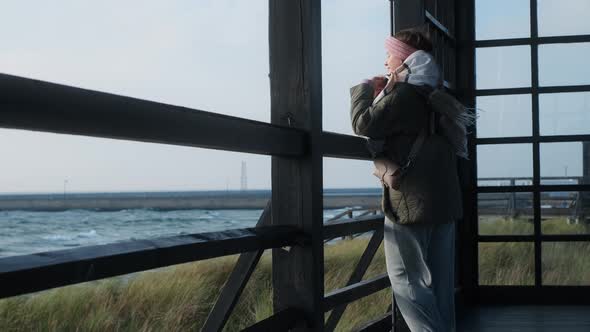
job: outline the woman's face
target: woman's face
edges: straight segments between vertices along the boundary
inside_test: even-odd
[[[388,73],[393,73],[395,69],[399,67],[403,62],[401,59],[387,52],[386,57],[385,66]]]

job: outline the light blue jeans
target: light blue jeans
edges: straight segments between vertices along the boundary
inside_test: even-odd
[[[384,229],[384,247],[387,269],[395,299],[401,313],[412,332],[455,332],[454,279],[455,241],[455,223],[433,224],[417,224],[405,225],[394,223],[385,216]]]

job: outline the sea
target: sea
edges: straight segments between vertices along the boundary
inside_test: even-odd
[[[262,213],[263,209],[238,209],[208,210],[204,209],[178,210],[127,209],[118,211],[70,210],[54,212],[32,211],[0,211],[0,257],[15,256],[95,245],[196,233],[211,232],[241,228],[254,227]],[[332,190],[324,191],[324,195],[356,195],[379,194],[378,190]],[[324,210],[323,216],[325,221],[355,206]]]

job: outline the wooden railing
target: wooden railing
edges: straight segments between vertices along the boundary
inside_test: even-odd
[[[371,160],[364,140],[358,137],[322,131],[321,2],[313,0],[286,1],[269,0],[269,38],[271,98],[271,124],[267,123],[40,81],[26,78],[0,74],[0,127],[188,146],[268,155],[272,156],[272,197],[255,228],[250,228],[126,242],[5,258],[0,259],[0,298],[171,265],[240,253],[238,261],[203,327],[203,331],[221,331],[263,251],[272,247],[273,299],[274,315],[251,326],[248,330],[284,331],[296,327],[317,331],[334,330],[348,303],[388,287],[390,282],[385,274],[368,280],[362,280],[370,261],[383,239],[383,216],[369,214],[323,225],[322,214],[322,157]],[[324,294],[323,245],[326,240],[370,231],[374,232],[346,287]],[[411,1],[395,1],[395,30],[392,21],[392,32],[424,23],[425,17],[453,43],[455,38],[433,13],[425,14],[423,3]],[[364,326],[362,330],[387,331],[392,327],[391,314],[396,307],[392,304],[383,317]],[[455,73],[455,63],[446,58],[445,73]],[[445,78],[445,87],[455,89],[454,83]],[[324,325],[324,313],[330,310],[332,314]],[[392,19],[394,2],[389,0]],[[448,10],[453,15],[455,7]]]
[[[307,131],[158,103],[8,75],[0,74],[0,127],[43,131],[212,148],[299,158],[306,156]],[[241,254],[237,264],[204,326],[203,331],[218,331],[222,329],[263,250],[270,248],[278,249],[309,246],[310,236],[298,226],[271,224],[270,201],[256,227],[100,245],[26,255],[0,258],[0,297],[7,297],[177,264],[234,254]],[[361,138],[323,132],[322,145],[326,155],[360,159],[369,159]],[[379,216],[364,216],[339,223],[329,224],[324,227],[323,240],[377,230],[384,220]],[[358,283],[354,277],[346,290],[326,296],[325,302],[336,307],[343,305],[343,301],[356,299],[383,287],[383,279],[367,283]],[[276,331],[288,330],[292,325],[309,324],[304,310],[294,307],[287,310],[291,319],[276,319],[287,314],[282,310],[258,325],[271,324]],[[364,268],[362,264],[357,269],[357,277]],[[341,146],[348,146],[345,152]]]
[[[354,212],[358,212],[362,211],[363,212],[356,216],[355,221],[362,217],[369,215],[377,215],[380,210],[376,207],[371,207],[369,208],[350,208],[332,217],[324,222],[324,225],[332,225],[341,223],[346,222],[346,218],[353,219]],[[346,238],[351,239],[358,236],[362,235],[364,233],[356,233],[346,237],[342,237],[342,239]],[[337,237],[328,238],[323,241],[326,243],[336,238]]]
[[[345,290],[325,296],[323,290],[323,244],[326,239],[377,230],[384,220],[378,216],[354,218],[343,223],[322,225],[321,165],[323,156],[370,160],[363,138],[321,131],[321,83],[320,4],[316,1],[303,0],[299,2],[270,0],[270,23],[274,28],[269,30],[271,69],[271,124],[267,123],[73,87],[0,73],[0,127],[158,143],[270,155],[273,159],[273,182],[272,198],[258,222],[257,227],[117,243],[4,258],[0,259],[0,297],[6,297],[182,263],[234,254],[241,254],[237,264],[204,326],[203,331],[218,331],[222,329],[263,250],[273,248],[273,304],[275,315],[257,324],[279,332],[295,326],[306,326],[315,330],[323,329],[324,307],[340,307],[348,300],[357,299],[385,286],[384,279],[351,283]],[[295,276],[288,272],[299,266],[301,270]]]
[[[532,219],[534,213],[532,192],[485,192],[478,194],[478,214],[481,216],[493,216],[516,217],[528,218]],[[590,201],[588,193],[583,191],[569,191],[565,190],[557,192],[541,192],[539,196],[542,204],[541,217],[567,217],[571,219],[584,219],[590,215]],[[504,183],[508,186],[528,185],[533,179],[529,177],[491,177],[487,178],[478,178],[478,181],[489,184],[491,182]],[[553,184],[557,182],[560,185],[578,185],[587,180],[583,177],[577,176],[543,176],[541,180]]]

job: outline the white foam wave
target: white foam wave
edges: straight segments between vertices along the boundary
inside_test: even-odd
[[[43,236],[40,237],[43,239],[53,241],[69,241],[78,238],[90,238],[98,236],[97,232],[93,229],[92,230],[85,232],[76,233],[64,234],[51,234]]]

